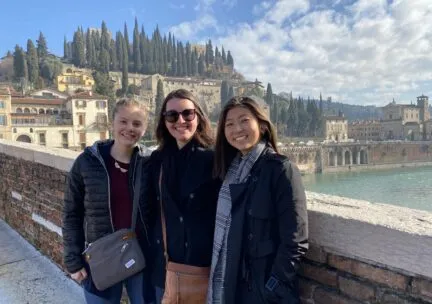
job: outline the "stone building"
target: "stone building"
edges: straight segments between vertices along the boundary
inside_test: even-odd
[[[69,94],[73,94],[79,89],[87,91],[92,91],[95,83],[94,79],[90,73],[82,70],[74,70],[71,68],[67,68],[63,73],[57,76],[56,83],[58,91],[65,92]]]
[[[44,89],[34,92],[29,96],[12,95],[7,91],[8,95],[0,96],[0,101],[2,101],[10,99],[10,105],[4,115],[9,118],[10,126],[10,134],[9,139],[22,142],[35,143],[43,146],[59,148],[67,148],[76,150],[80,150],[98,140],[108,138],[108,115],[107,98],[90,92],[83,92],[70,96],[64,94],[50,89]],[[0,106],[0,118],[2,116]]]
[[[323,121],[324,125],[323,127],[324,133],[324,137],[326,141],[337,141],[335,142],[346,141],[348,138],[348,121],[341,112],[336,116],[325,116]]]
[[[356,121],[349,123],[348,128],[348,136],[350,139],[361,140],[372,140],[377,141],[382,139],[383,135],[382,125],[380,121],[374,120],[366,120],[362,121]]]
[[[424,140],[427,133],[426,130],[427,127],[425,123],[430,119],[429,107],[428,102],[428,96],[422,95],[417,97],[417,104],[397,104],[394,100],[390,103],[382,108],[383,110],[384,118],[382,119],[383,137],[384,140]]]
[[[0,87],[0,139],[11,139],[11,114],[10,116],[11,110],[11,93],[8,87]]]

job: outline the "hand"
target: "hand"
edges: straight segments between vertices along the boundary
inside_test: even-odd
[[[77,282],[80,283],[87,278],[87,273],[85,268],[82,268],[82,269],[72,274],[71,273],[71,278]]]

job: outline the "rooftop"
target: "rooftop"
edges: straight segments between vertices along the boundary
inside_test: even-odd
[[[12,97],[11,102],[13,104],[18,105],[16,104],[41,105],[62,105],[64,104],[65,100],[61,99],[48,99],[36,98],[28,97],[22,98]]]

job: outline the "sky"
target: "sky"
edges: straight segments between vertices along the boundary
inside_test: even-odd
[[[0,13],[0,57],[17,44],[26,47],[27,39],[37,40],[40,30],[46,36],[49,50],[56,55],[63,55],[63,38],[71,39],[78,26],[86,27],[99,27],[103,19],[113,33],[122,29],[126,21],[131,36],[135,17],[149,35],[158,24],[162,34],[172,32],[179,40],[202,44],[211,38],[213,46],[223,47],[232,52],[236,69],[250,80],[258,79],[265,86],[270,82],[275,93],[292,92],[294,96],[313,97],[317,98],[321,91],[324,98],[331,96],[332,100],[345,103],[382,106],[394,100],[399,103],[415,102],[417,96],[424,94],[432,97],[432,0],[189,0],[174,0],[144,1],[133,0],[115,1],[111,0],[97,1],[42,1],[24,0],[19,1],[3,1]]]

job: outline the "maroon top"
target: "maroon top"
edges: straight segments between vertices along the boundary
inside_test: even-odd
[[[128,171],[124,171],[129,169],[129,164],[122,163],[115,160],[110,154],[107,167],[110,179],[111,210],[112,218],[115,230],[118,230],[124,228],[131,228],[132,216],[132,207],[133,205],[128,183],[129,180],[128,175]],[[117,168],[115,162],[117,162],[120,167],[125,170],[120,170],[120,168]]]

